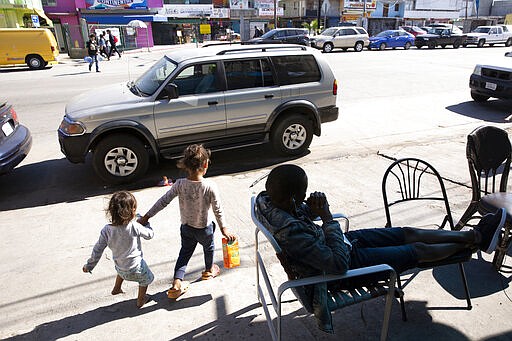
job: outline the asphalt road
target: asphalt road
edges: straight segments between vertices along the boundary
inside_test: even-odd
[[[382,216],[378,181],[390,158],[412,151],[417,155],[436,160],[442,174],[450,181],[449,191],[457,191],[451,197],[458,215],[466,207],[470,193],[467,187],[456,185],[469,182],[464,152],[465,136],[478,125],[491,124],[509,130],[512,101],[492,100],[484,104],[473,103],[469,94],[468,79],[476,63],[502,58],[509,49],[497,46],[492,48],[422,49],[352,52],[335,52],[327,55],[338,79],[340,116],[337,121],[322,125],[322,137],[315,137],[307,155],[292,159],[276,157],[267,146],[215,153],[209,173],[221,186],[229,223],[240,237],[245,254],[244,264],[249,264],[253,235],[248,216],[248,196],[262,189],[263,181],[251,190],[248,186],[276,164],[293,161],[307,169],[313,187],[335,192],[333,200],[349,208],[356,224],[376,224]],[[110,194],[117,188],[104,184],[94,176],[90,160],[84,165],[70,164],[60,152],[56,132],[62,118],[66,102],[73,96],[106,84],[126,81],[139,75],[162,55],[163,51],[128,54],[100,65],[101,73],[89,72],[86,64],[69,60],[50,69],[30,71],[24,68],[0,69],[0,98],[13,104],[21,122],[32,131],[33,147],[27,158],[11,173],[0,177],[0,258],[4,260],[0,280],[5,286],[0,302],[2,317],[0,338],[18,334],[39,325],[43,330],[46,320],[64,318],[59,326],[66,336],[67,322],[76,323],[78,330],[86,330],[78,314],[68,321],[65,317],[112,299],[108,294],[113,273],[110,264],[99,266],[92,278],[84,277],[80,270],[105,220],[103,210]],[[172,226],[158,230],[158,239],[143,245],[157,277],[156,288],[167,286],[173,259],[169,260],[169,244],[176,241],[177,208],[175,204],[166,214],[155,218],[153,226]],[[136,192],[142,214],[166,189],[154,186],[163,174],[173,178],[180,176],[172,160],[152,166],[145,178],[123,187]],[[78,339],[101,336],[105,329],[89,327],[93,330]],[[200,274],[201,255],[196,253],[193,262]],[[473,334],[475,340],[488,333],[481,330]],[[497,333],[502,332],[500,327],[492,330]]]

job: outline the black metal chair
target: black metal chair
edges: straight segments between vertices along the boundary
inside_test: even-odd
[[[464,213],[457,224],[455,229],[460,229],[468,223],[477,213],[481,215],[489,213],[493,213],[500,208],[504,207],[507,211],[507,218],[503,233],[494,256],[493,263],[494,267],[499,271],[502,266],[503,260],[509,246],[512,222],[512,193],[507,193],[507,185],[511,162],[511,144],[507,132],[499,128],[492,126],[481,126],[472,131],[467,138],[466,154],[469,168],[472,187],[472,198],[469,206]]]
[[[430,164],[422,160],[415,158],[404,158],[393,162],[384,173],[382,184],[382,191],[386,216],[386,227],[393,227],[391,216],[391,207],[395,207],[400,206],[406,209],[411,208],[406,202],[410,204],[421,201],[430,202],[442,202],[443,219],[439,229],[444,229],[447,224],[451,230],[454,230],[454,226],[448,199],[443,181],[437,170],[433,168]],[[417,269],[426,269],[449,264],[458,264],[465,292],[468,311],[472,308],[471,301],[464,269],[462,263],[470,260],[472,256],[471,251],[467,250],[456,254],[440,261],[419,264]],[[407,320],[403,295],[401,294],[400,299],[403,321]],[[399,289],[402,289],[400,274],[397,274],[397,284]],[[418,208],[414,207],[414,213],[419,213]]]

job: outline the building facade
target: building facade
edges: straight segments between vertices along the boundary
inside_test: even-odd
[[[53,25],[52,21],[46,16],[43,9],[43,5],[41,0],[0,0],[0,28],[20,28],[43,27],[52,27]],[[32,16],[37,16],[37,20],[34,20]]]

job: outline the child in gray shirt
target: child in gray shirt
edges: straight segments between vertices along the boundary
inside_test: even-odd
[[[115,284],[112,291],[112,295],[123,293],[121,286],[124,280],[139,282],[139,288],[137,302],[137,307],[140,308],[149,301],[149,297],[146,295],[147,287],[153,281],[154,276],[144,260],[141,245],[140,237],[148,240],[152,238],[154,233],[149,224],[144,226],[134,220],[137,204],[135,197],[130,192],[124,191],[114,192],[110,200],[107,212],[111,219],[111,224],[106,224],[101,231],[99,239],[93,249],[91,256],[83,267],[83,272],[90,272],[97,264],[104,250],[107,246],[111,249],[117,273]]]

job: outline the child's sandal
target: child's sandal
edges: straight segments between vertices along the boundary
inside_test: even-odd
[[[212,279],[216,277],[220,274],[220,269],[217,264],[213,264],[211,270],[212,271],[203,271],[202,274],[202,280],[207,280]]]

